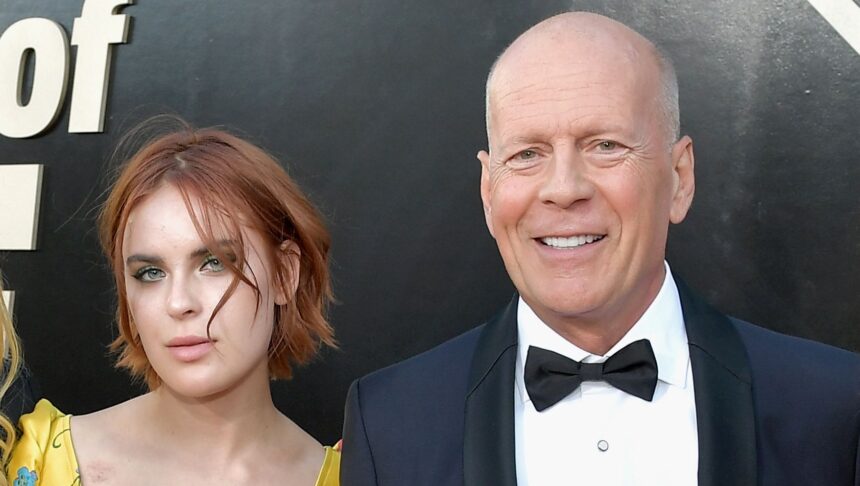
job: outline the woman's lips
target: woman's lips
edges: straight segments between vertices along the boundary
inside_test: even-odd
[[[181,336],[170,340],[167,345],[168,349],[175,359],[184,362],[192,362],[200,359],[206,355],[213,347],[213,341],[207,338],[198,336]]]

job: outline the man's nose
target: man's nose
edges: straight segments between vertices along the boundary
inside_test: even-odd
[[[567,208],[579,201],[590,199],[594,193],[594,186],[587,173],[588,169],[582,156],[574,146],[564,146],[555,150],[550,164],[546,167],[539,195],[540,199],[543,203],[550,204],[563,208]]]
[[[167,311],[172,318],[176,319],[184,319],[195,315],[200,312],[200,303],[198,295],[195,289],[194,279],[175,274],[170,276],[170,286],[169,293],[167,297]]]

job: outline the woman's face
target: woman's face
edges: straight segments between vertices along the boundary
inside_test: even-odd
[[[243,233],[246,249],[244,273],[252,282],[256,281],[260,291],[259,307],[254,289],[241,282],[213,319],[207,338],[207,324],[216,306],[230,285],[234,274],[207,249],[197,232],[180,193],[174,186],[166,184],[137,205],[131,212],[125,229],[122,253],[125,266],[125,283],[131,314],[149,362],[166,387],[183,396],[202,398],[230,390],[249,377],[268,379],[267,353],[273,329],[275,302],[283,300],[272,285],[272,266],[262,238],[255,230],[245,227]],[[222,242],[224,253],[232,254],[229,238],[215,228],[216,241]]]

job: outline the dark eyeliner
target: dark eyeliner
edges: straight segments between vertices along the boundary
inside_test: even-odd
[[[215,254],[209,253],[204,259],[200,267],[201,270],[205,268],[214,262],[218,262],[221,268],[215,269],[210,269],[213,271],[218,272],[222,271],[226,269],[226,267],[222,261]],[[232,261],[230,262],[235,262],[234,255],[231,253],[227,253],[226,257]]]
[[[143,278],[146,273],[152,270],[158,270],[158,268],[154,266],[146,266],[141,268],[134,272],[133,271],[132,277],[139,281],[146,282]]]

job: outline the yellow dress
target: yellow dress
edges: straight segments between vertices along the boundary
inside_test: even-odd
[[[37,404],[33,412],[22,416],[18,422],[22,434],[16,443],[7,470],[7,477],[10,486],[82,486],[78,465],[71,439],[70,424],[70,415],[64,414],[55,408],[48,400],[42,399]],[[316,486],[339,486],[340,452],[330,447],[326,447],[324,461],[316,482]]]

